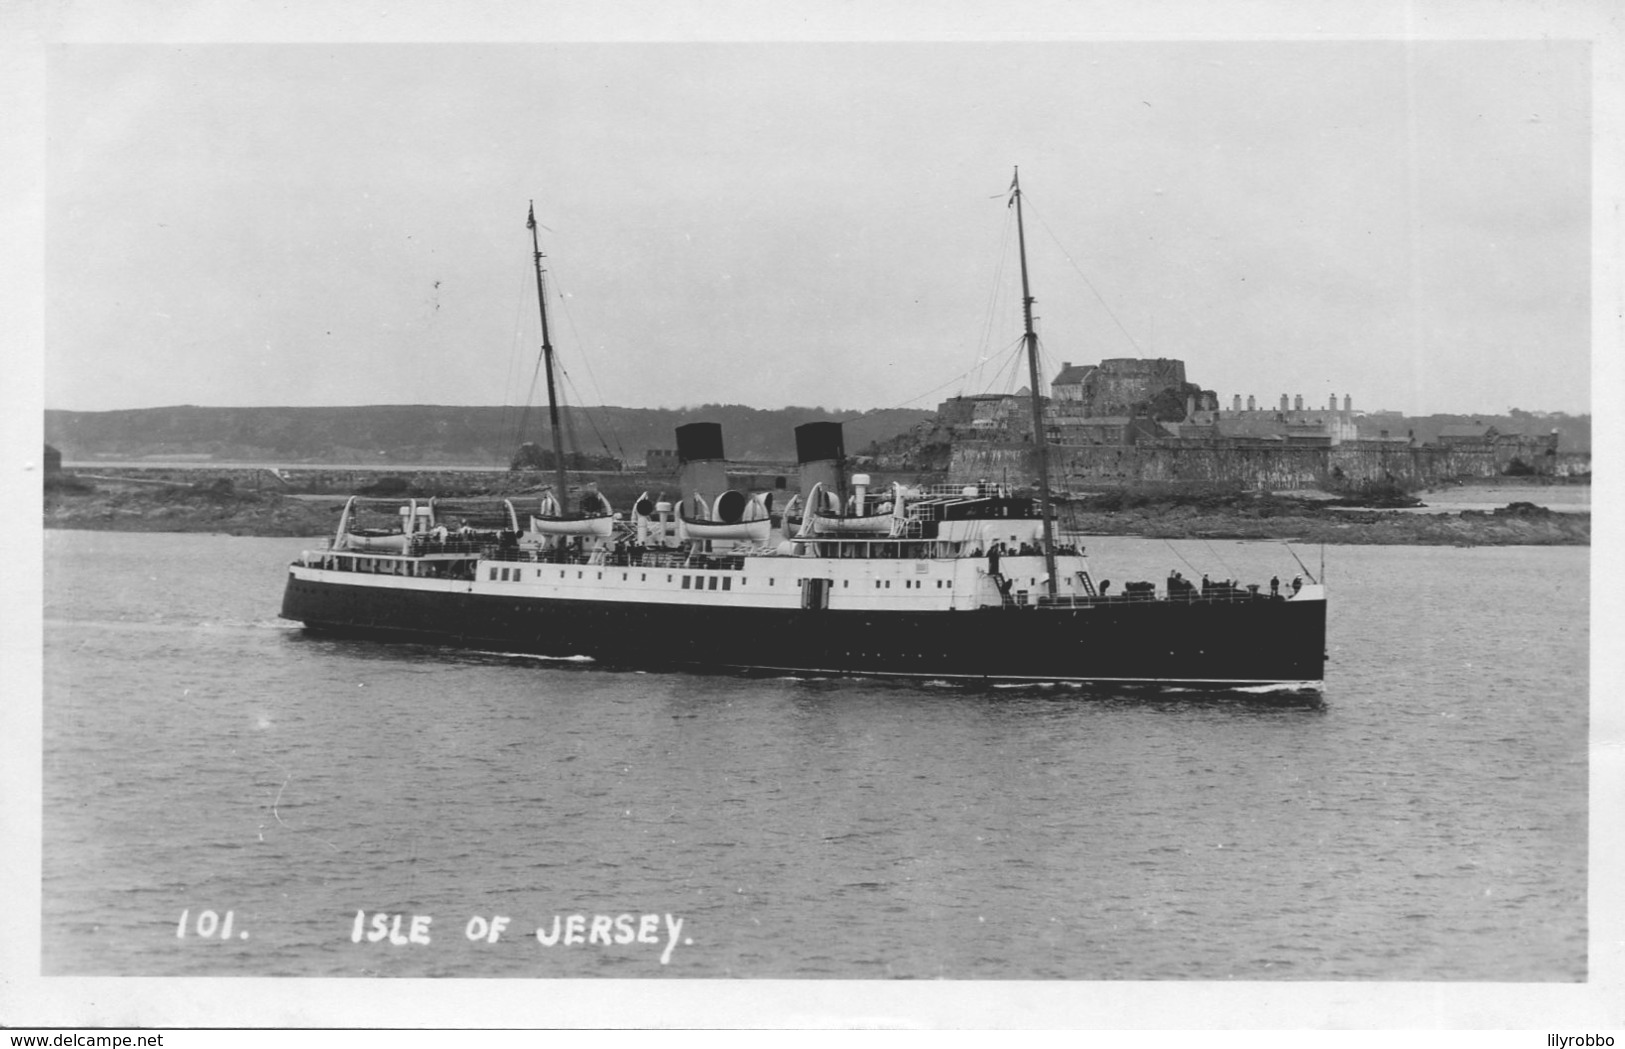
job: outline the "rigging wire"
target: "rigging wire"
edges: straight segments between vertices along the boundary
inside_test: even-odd
[[[966,378],[974,371],[981,367],[980,361],[969,369],[933,388],[889,406],[890,409],[904,408],[913,402],[932,395]]]
[[[554,365],[559,381],[556,385],[564,447],[554,449],[555,456],[567,463],[567,448],[579,447],[575,427],[575,412],[570,411],[565,387],[567,383],[578,401],[584,401],[573,379],[565,369],[558,348],[554,346]],[[535,401],[541,372],[546,356],[539,349],[515,438],[515,448],[522,443],[531,408]],[[559,312],[563,313],[573,339],[578,346],[582,342],[555,266],[547,270],[554,276],[553,289]],[[606,418],[606,424],[610,427],[619,455],[612,449],[590,415],[587,420],[605,453],[624,462],[627,458],[618,433]],[[583,361],[592,384],[598,389],[596,377],[584,354]],[[598,398],[602,401],[601,390]]]
[[[1003,226],[1000,247],[995,257],[998,261],[992,279],[983,316],[982,328],[975,347],[976,362],[966,374],[977,372],[974,388],[978,390],[985,389],[983,369],[990,358],[988,350],[991,343],[995,317],[999,303],[1005,292],[1006,281],[1004,277],[1007,261],[1013,219],[1007,219]]]
[[[1204,574],[1182,555],[1173,545],[1170,540],[1164,539],[1165,544],[1194,574],[1199,575]]]
[[[1231,568],[1211,545],[1207,539],[1203,538],[1203,543],[1210,553],[1215,558],[1231,579],[1235,580],[1239,580],[1239,575]]]
[[[1013,352],[1022,348],[1019,338],[1009,347],[996,353],[990,349],[1001,302],[1006,296],[1008,282],[1005,278],[1015,226],[1014,213],[1007,209],[1008,217],[1001,227],[999,248],[994,256],[997,261],[987,293],[979,332],[974,348],[975,360],[966,370],[927,390],[897,402],[890,408],[901,408],[960,383],[958,396],[963,396],[966,379],[975,392],[986,392],[1000,385],[1006,369],[1012,366],[1013,360],[1000,359],[991,383],[986,380],[987,367],[1002,352]],[[1040,375],[1047,374],[1048,361],[1044,361]],[[1002,193],[988,199],[1006,199],[1007,194]],[[1005,380],[1005,392],[1009,392],[1010,382]],[[1041,361],[1044,347],[1040,343]]]
[[[1023,192],[1023,201],[1034,214],[1039,223],[1049,235],[1068,263],[1072,267],[1128,341],[1141,356],[1146,355],[1132,335],[1113,311],[1073,258],[1071,254],[1048,224],[1032,205],[1030,196]]]
[[[1305,576],[1307,576],[1312,584],[1318,582],[1315,577],[1306,566],[1287,542],[1283,541],[1284,546],[1298,564]]]
[[[515,432],[514,449],[520,444],[517,429],[510,431],[510,426],[515,420],[513,397],[520,374],[522,341],[524,336],[522,316],[526,301],[524,286],[528,272],[515,269],[520,278],[520,286],[514,298],[515,314],[511,328],[512,336],[507,367],[502,388],[504,400],[498,422],[499,439],[511,432]]]
[[[555,283],[556,295],[560,304],[559,309],[564,315],[575,345],[584,347],[585,343],[581,338],[577,329],[560,281],[555,268]],[[616,457],[624,462],[627,457],[612,420],[606,416],[605,421],[615,441],[615,450],[611,449],[600,433],[599,440],[606,454]],[[595,390],[595,395],[600,406],[605,403],[602,391],[591,368],[589,355],[583,354],[582,363]],[[585,399],[580,395],[577,387],[577,395],[584,407]],[[593,429],[598,433],[595,423]]]
[[[607,456],[625,461],[624,449],[618,457],[615,451],[610,446],[597,426],[592,414],[583,409],[582,413],[588,424],[598,439],[599,445]],[[580,400],[579,388],[575,385],[571,376],[561,366],[560,371],[564,380],[575,393]],[[606,416],[606,423],[614,433],[613,425],[609,423]],[[573,433],[571,443],[575,443]],[[617,435],[617,448],[620,442]]]
[[[999,387],[1002,379],[1002,392],[1008,395],[1014,393],[1013,387],[1019,382],[1025,339],[1023,334],[1006,347],[1002,361],[989,388]],[[1008,371],[1008,378],[1004,377]]]
[[[534,401],[543,363],[543,351],[538,350],[536,360],[515,434],[514,445],[516,451],[523,442],[526,433],[531,407]]]

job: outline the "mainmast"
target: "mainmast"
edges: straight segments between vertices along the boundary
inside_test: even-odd
[[[1057,596],[1056,564],[1050,510],[1051,499],[1046,438],[1043,414],[1043,401],[1040,390],[1036,333],[1034,329],[1032,307],[1034,300],[1030,294],[1025,249],[1019,171],[1016,167],[1011,187],[1012,199],[1016,209],[1025,330],[1024,334],[1029,366],[1033,434],[1039,474],[1040,515],[1042,523],[1042,546],[1046,572],[1046,590],[1051,599]]]
[[[556,475],[556,498],[562,515],[568,511],[568,484],[563,443],[561,437],[560,416],[555,387],[553,352],[550,340],[542,264],[543,255],[540,250],[534,214],[534,202],[531,201],[526,225],[532,233],[534,263],[542,330],[542,347],[546,371],[552,442],[555,457]]]

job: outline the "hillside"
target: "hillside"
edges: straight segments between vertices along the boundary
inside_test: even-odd
[[[525,439],[547,444],[546,409],[417,405],[344,407],[175,407],[98,412],[45,411],[45,441],[61,450],[66,461],[155,457],[205,457],[225,461],[268,461],[278,463],[368,463],[505,465],[520,442],[521,422]],[[630,462],[641,462],[649,449],[673,449],[676,426],[706,420],[722,424],[725,452],[732,460],[794,460],[794,427],[814,420],[842,421],[849,453],[896,435],[934,414],[919,410],[828,411],[814,407],[764,410],[737,405],[707,405],[686,409],[570,408],[565,411],[566,442],[582,452],[612,455]]]

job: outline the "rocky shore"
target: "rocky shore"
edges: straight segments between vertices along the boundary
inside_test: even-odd
[[[330,534],[336,525],[344,498],[305,499],[274,492],[237,491],[229,483],[182,486],[91,483],[69,477],[46,487],[44,501],[44,528],[145,532],[190,532],[269,537],[312,537]]]
[[[1313,544],[1492,546],[1497,545],[1590,545],[1591,522],[1589,513],[1557,513],[1527,504],[1516,505],[1495,512],[1465,511],[1460,513],[1410,514],[1394,510],[1344,511],[1321,509],[1263,517],[1195,511],[1188,507],[1173,507],[1161,512],[1078,513],[1068,520],[1083,534],[1145,537],[1256,540],[1288,539]]]
[[[1384,545],[1590,545],[1590,513],[1557,513],[1521,500],[1492,511],[1465,510],[1458,513],[1413,513],[1393,508],[1350,508],[1332,500],[1250,494],[1156,495],[1122,492],[1070,501],[1061,510],[1062,525],[1085,534],[1146,537],[1263,540],[1286,539],[1309,543]],[[188,485],[113,483],[59,476],[46,484],[43,525],[48,528],[125,531],[190,532],[273,537],[319,537],[331,533],[344,502],[343,496],[297,496],[274,491],[241,490],[222,480]]]

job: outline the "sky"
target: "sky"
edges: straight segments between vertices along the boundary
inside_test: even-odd
[[[1282,393],[1409,413],[1591,410],[1592,53],[1585,40],[1038,40],[1020,42],[56,44],[45,51],[44,407],[85,411],[175,405],[520,404],[546,397],[531,390],[540,336],[525,210],[534,199],[548,274],[550,320],[571,403],[663,408],[712,403],[930,408],[951,394],[1013,391],[1027,382],[1012,360],[1022,329],[1008,185],[1019,164],[1045,379],[1064,363],[1137,356],[1179,357],[1200,386],[1273,404]]]

